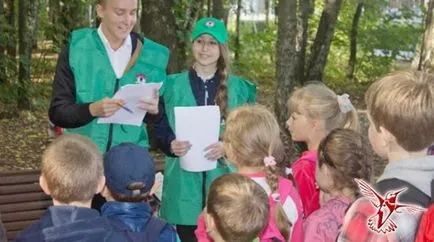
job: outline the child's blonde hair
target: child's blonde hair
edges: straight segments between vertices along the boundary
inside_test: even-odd
[[[225,146],[235,157],[235,164],[241,166],[262,168],[267,172],[266,180],[271,189],[272,194],[278,194],[278,171],[276,165],[265,165],[266,159],[271,158],[279,162],[283,162],[284,152],[283,145],[280,136],[280,130],[279,125],[272,113],[263,106],[256,105],[254,106],[244,106],[231,111],[227,120],[224,135],[224,142]],[[276,223],[282,235],[288,240],[289,234],[290,224],[283,210],[282,206],[279,201],[276,205],[275,213]]]
[[[94,142],[88,138],[75,134],[66,134],[61,136],[51,143],[44,153],[42,158],[41,171],[41,175],[45,178],[47,186],[53,199],[66,204],[73,202],[85,202],[90,201],[97,192],[99,183],[104,174],[102,154]]]
[[[222,238],[226,241],[249,242],[256,238],[260,232],[264,229],[267,224],[267,219],[269,215],[269,204],[267,195],[260,185],[249,178],[236,173],[224,175],[214,180],[210,187],[207,201],[206,212],[213,217],[217,229]]]
[[[434,141],[434,76],[430,74],[417,71],[401,71],[391,73],[373,83],[369,88],[365,95],[365,99],[368,112],[377,130],[382,126],[394,135],[398,144],[407,151],[417,151],[422,150],[430,146]]]
[[[353,178],[363,179],[369,183],[372,169],[372,165],[368,158],[367,149],[367,143],[359,133],[349,129],[335,129],[328,134],[320,143],[318,151],[318,166],[321,167],[325,164],[331,172],[334,185],[336,189],[341,191],[345,188],[349,188],[353,193],[356,197],[358,192],[358,187]]]
[[[323,120],[325,121],[325,127],[326,131],[330,131],[336,128],[347,128],[355,130],[359,130],[358,116],[356,111],[349,100],[346,94],[338,96],[338,95],[324,84],[320,82],[312,82],[307,85],[294,91],[291,96],[288,102],[289,111],[305,115],[309,118]]]

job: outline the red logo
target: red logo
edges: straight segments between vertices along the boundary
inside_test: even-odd
[[[395,213],[401,213],[404,209],[409,213],[414,213],[426,210],[425,209],[415,205],[399,203],[397,201],[399,195],[403,192],[407,190],[407,188],[403,188],[399,190],[388,191],[384,197],[377,193],[369,184],[364,181],[360,179],[355,179],[355,180],[359,187],[361,194],[368,199],[376,209],[378,211],[372,216],[368,220],[368,225],[371,230],[380,233],[386,233],[394,231],[398,228],[391,216],[391,215]]]
[[[136,82],[137,84],[146,83],[147,79],[145,75],[143,74],[137,74],[136,77]]]

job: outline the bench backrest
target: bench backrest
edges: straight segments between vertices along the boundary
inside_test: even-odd
[[[28,172],[6,173],[0,173],[0,217],[6,229],[8,240],[13,240],[22,229],[38,220],[48,207],[52,205],[52,202],[50,197],[44,194],[39,185],[39,171],[26,171]]]
[[[0,217],[6,229],[8,240],[14,240],[20,231],[40,218],[47,208],[52,205],[52,201],[50,197],[45,194],[41,189],[39,185],[40,170],[36,171],[28,171],[12,173],[0,173]],[[156,171],[163,171],[164,167],[164,162],[161,160],[156,160]]]

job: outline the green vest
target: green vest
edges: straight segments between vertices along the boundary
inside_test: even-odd
[[[76,101],[78,104],[85,103],[91,103],[114,95],[117,78],[115,73],[111,65],[107,52],[98,34],[96,29],[81,29],[72,32],[70,39],[69,62],[72,71],[74,75],[76,95]],[[166,67],[168,62],[169,54],[168,49],[146,38],[143,41],[143,47],[139,56],[134,66],[120,78],[118,84],[119,88],[127,84],[134,84],[137,80],[137,75],[142,74],[145,76],[147,82],[163,82],[166,78]],[[102,152],[106,151],[109,139],[110,127],[112,125],[111,146],[126,142],[131,142],[145,147],[149,147],[148,136],[146,130],[146,125],[140,126],[125,125],[113,124],[97,124],[97,117],[93,121],[81,127],[67,130],[67,132],[78,133],[90,137],[98,146]]]
[[[197,218],[202,211],[202,200],[203,196],[202,192],[203,172],[189,172],[180,168],[180,158],[166,157],[165,161],[162,204],[160,211],[160,216],[170,223],[184,225],[197,225]],[[171,127],[175,133],[175,126],[174,107],[179,106],[197,106],[195,98],[191,88],[188,72],[169,75],[163,92],[167,116]],[[254,84],[235,76],[230,76],[227,82],[228,90],[228,104],[229,110],[250,103],[255,103],[256,99],[256,87]],[[206,172],[206,177],[205,181],[206,193],[208,193],[208,188],[212,181],[219,176],[231,171],[230,167],[220,160],[216,169]]]

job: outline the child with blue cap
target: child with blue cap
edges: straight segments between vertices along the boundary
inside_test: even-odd
[[[165,159],[165,174],[163,186],[162,203],[160,212],[162,217],[171,224],[176,224],[178,234],[182,241],[197,241],[194,233],[197,223],[197,218],[204,208],[207,191],[213,180],[222,175],[230,172],[230,169],[223,160],[225,152],[221,142],[208,145],[204,152],[209,160],[218,160],[218,164],[216,169],[204,172],[189,172],[181,169],[179,157],[184,156],[190,147],[189,140],[178,140],[174,135],[175,127],[174,107],[178,106],[191,107],[197,106],[218,105],[221,113],[221,132],[224,128],[224,123],[230,110],[249,103],[256,103],[256,86],[243,78],[229,74],[229,61],[230,55],[228,47],[228,35],[225,25],[221,20],[214,18],[203,18],[198,21],[193,30],[191,37],[194,62],[190,70],[168,76],[164,86],[163,95],[164,103],[169,123],[155,125],[155,133],[164,135],[156,135],[159,147],[170,147],[170,151],[166,150],[165,154],[172,153]]]
[[[176,233],[174,228],[163,220],[153,216],[151,207],[147,202],[151,188],[154,184],[155,174],[155,163],[148,151],[144,148],[138,145],[130,143],[123,143],[110,149],[104,156],[104,168],[106,179],[106,185],[102,193],[107,201],[103,206],[101,210],[101,214],[110,218],[121,220],[132,232],[144,232],[146,241],[165,241],[169,242],[176,241]]]

